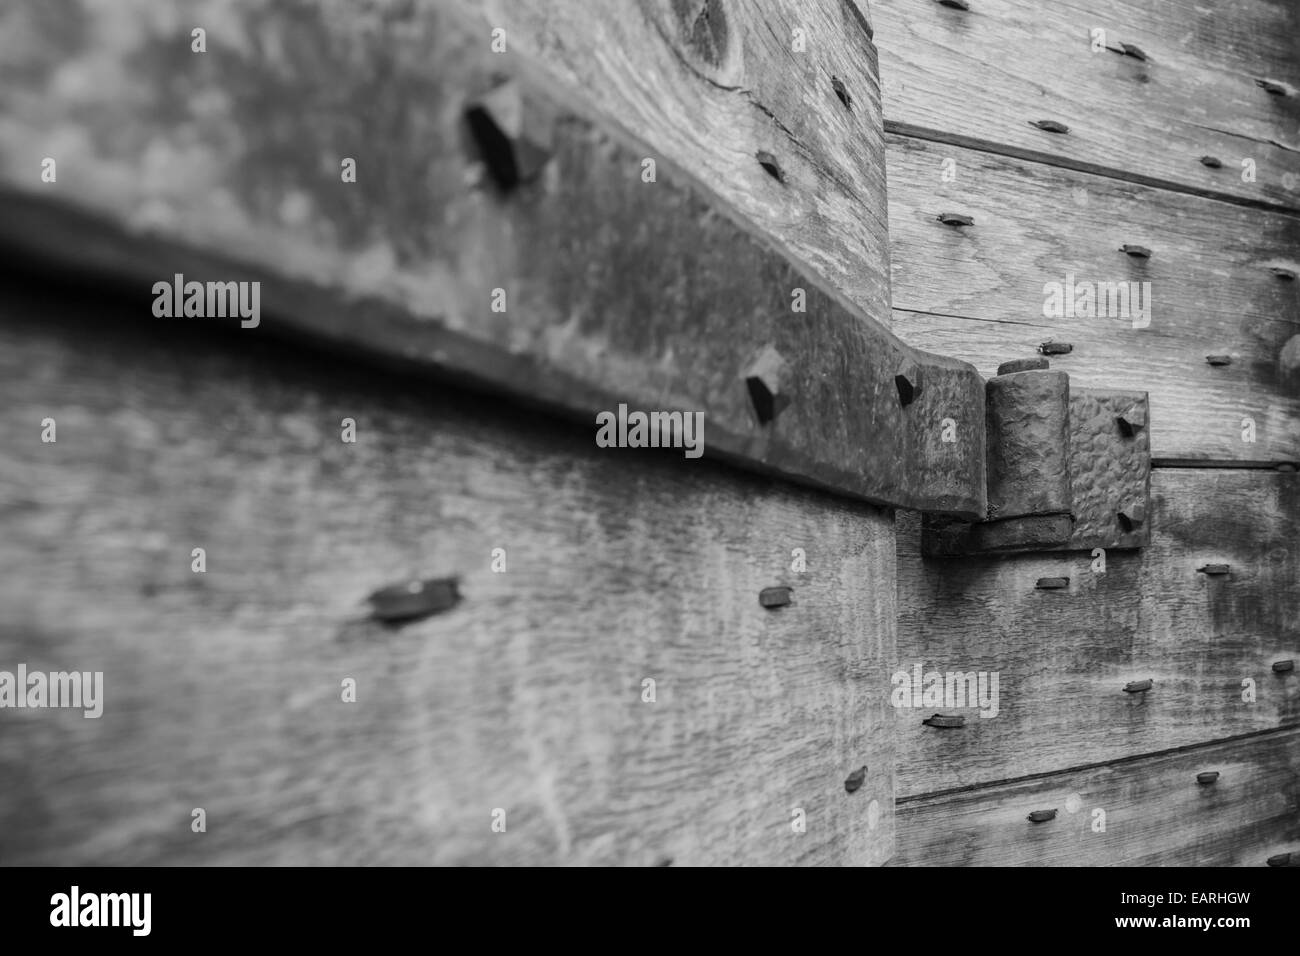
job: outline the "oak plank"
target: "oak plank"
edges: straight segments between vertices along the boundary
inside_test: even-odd
[[[888,513],[680,454],[594,447],[591,427],[574,427],[475,393],[428,385],[406,367],[366,372],[353,363],[215,324],[142,322],[97,287],[83,301],[48,294],[39,280],[0,293],[0,607],[0,668],[103,670],[106,702],[99,720],[64,710],[0,710],[0,862],[12,864],[878,864],[892,854],[892,717],[880,692],[894,635],[894,543]],[[364,599],[374,590],[413,578],[459,575],[462,601],[447,612],[394,630],[370,619]],[[794,605],[767,611],[757,595],[769,585],[793,586]],[[340,441],[342,418],[356,419],[357,443]],[[207,810],[207,833],[190,832],[194,807]],[[207,573],[190,571],[194,547],[206,548]],[[57,442],[40,442],[44,417],[56,419]],[[357,680],[357,703],[341,701],[343,678]],[[506,809],[506,833],[491,832],[493,808]],[[791,831],[794,807],[806,810],[807,833]],[[845,779],[868,766],[861,789],[847,793]],[[806,549],[806,573],[792,570],[792,549]],[[643,703],[643,679],[657,680],[657,701]],[[490,570],[496,547],[506,549],[506,573]]]
[[[899,852],[890,865],[961,866],[1264,866],[1268,857],[1300,847],[1300,730],[1293,729],[1232,740],[1114,765],[1095,766],[1034,779],[900,802],[897,812]],[[1036,824],[1026,819],[1030,811],[1056,809],[1056,818]],[[1215,770],[1221,775],[1213,784],[1198,784],[1197,774]]]
[[[1151,478],[1151,544],[1142,550],[1106,552],[1104,572],[1095,572],[1091,552],[1059,552],[991,557],[921,558],[917,516],[899,512],[898,671],[999,673],[997,716],[980,717],[978,707],[906,706],[896,708],[899,755],[898,792],[906,797],[1110,761],[1300,723],[1300,680],[1295,672],[1273,673],[1272,662],[1300,658],[1300,548],[1300,475],[1228,469],[1154,469]],[[962,728],[937,728],[921,723],[936,712],[967,717]],[[1068,588],[1042,591],[1035,583],[1043,577],[1068,577]],[[1208,576],[1197,569],[1211,563],[1229,564],[1227,576]],[[1148,679],[1154,683],[1147,692],[1127,693],[1125,686]],[[1246,679],[1253,681],[1254,702],[1243,700]]]
[[[1072,352],[1050,358],[1078,386],[1149,391],[1152,456],[1160,460],[1300,461],[1300,359],[1300,290],[1300,281],[1281,280],[1271,268],[1295,268],[1300,241],[1300,217],[1242,207],[994,155],[890,135],[888,153],[895,332],[915,347],[963,357],[989,377],[1003,361],[1031,355],[1047,339],[1071,344]],[[1150,324],[1136,328],[1134,317],[1046,317],[1047,283],[1066,283],[1071,274],[1075,282],[1150,283]],[[950,227],[936,220],[945,211],[972,216],[972,226]],[[1119,250],[1127,243],[1151,249],[1150,258],[1134,258]],[[956,160],[956,180],[942,182],[944,159]],[[1212,367],[1205,358],[1213,354],[1229,354],[1232,364]],[[1255,442],[1243,441],[1243,419],[1255,422]]]
[[[1300,34],[1300,13],[1293,4],[1253,0],[1228,3],[1152,4],[1143,0],[1072,0],[1046,4],[1033,0],[982,0],[963,13],[929,0],[879,0],[873,5],[886,119],[893,129],[916,129],[918,135],[968,139],[995,150],[1096,169],[1173,188],[1300,209],[1300,63],[1294,38]],[[1041,119],[1058,120],[1070,129],[1065,135],[1046,132],[1030,125]],[[1288,95],[1271,95],[1255,81],[1264,79],[1282,84]],[[1106,49],[1093,53],[1093,29],[1104,29]],[[1243,178],[1243,159],[1254,162],[1254,181]],[[1136,46],[1146,59],[1121,53],[1124,42]],[[1201,164],[1206,154],[1221,160],[1218,169]]]

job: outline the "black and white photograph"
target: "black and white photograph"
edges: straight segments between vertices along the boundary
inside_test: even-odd
[[[1036,868],[1108,871],[1080,911],[1111,941],[1185,930],[1230,948],[1282,924],[1246,881],[1300,864],[1300,8],[1298,0],[0,0],[0,867],[12,882],[53,886],[5,922],[106,940],[148,936],[182,911],[155,894],[202,879],[275,885],[283,868],[359,884],[414,868],[858,868],[882,911],[942,879],[1023,896],[1060,884]]]

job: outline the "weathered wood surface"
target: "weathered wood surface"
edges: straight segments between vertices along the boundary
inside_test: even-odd
[[[571,428],[486,399],[256,341],[238,328],[223,338],[202,320],[137,322],[138,310],[51,298],[33,276],[0,297],[0,608],[0,668],[104,670],[106,703],[98,720],[65,711],[0,710],[0,862],[74,864],[662,863],[877,864],[892,855],[892,716],[883,693],[895,622],[893,524],[885,512],[669,452],[596,449],[591,427]],[[463,601],[449,612],[394,630],[367,619],[366,595],[414,576],[460,575]],[[765,611],[759,590],[792,585],[794,605]],[[342,418],[356,419],[357,443],[340,441]],[[194,807],[207,810],[207,833],[190,832]],[[357,680],[357,703],[342,703],[341,680]],[[45,417],[57,421],[57,443],[40,442]],[[207,573],[190,571],[195,547],[206,548]],[[506,833],[491,832],[493,808],[506,809]],[[862,788],[848,794],[845,779],[867,765]],[[791,831],[794,807],[806,810],[807,833]],[[489,570],[496,547],[506,549],[506,573]],[[657,702],[642,702],[644,678],[657,680]],[[806,573],[792,571],[792,549],[806,549]]]
[[[984,153],[889,135],[890,234],[892,239],[894,331],[914,346],[971,360],[986,377],[1002,362],[1030,355],[1047,339],[1072,344],[1071,353],[1051,356],[1053,367],[1068,371],[1075,386],[1145,390],[1150,392],[1152,457],[1238,461],[1298,461],[1300,452],[1300,282],[1281,279],[1272,268],[1300,269],[1300,217],[1248,208]],[[1150,325],[1135,328],[1133,317],[1045,317],[1049,283],[1066,283],[1071,275],[1076,283],[1150,283]],[[974,225],[953,228],[936,219],[945,211],[970,215]],[[1134,258],[1119,250],[1126,243],[1149,248],[1150,258]],[[956,160],[955,180],[943,182],[944,159]],[[1255,442],[1243,441],[1243,419],[1255,422]],[[1211,366],[1206,355],[1229,354],[1230,365]]]
[[[762,0],[640,0],[596,8],[583,0],[539,0],[525,4],[502,0],[458,0],[465,9],[482,8],[483,36],[491,26],[505,29],[511,50],[539,63],[565,83],[588,93],[594,106],[652,148],[646,155],[667,157],[707,185],[876,320],[888,324],[889,293],[884,150],[876,51],[871,41],[863,0]],[[754,158],[759,151],[772,155],[785,181],[778,184]]]
[[[1181,189],[1300,209],[1300,65],[1295,38],[1300,34],[1300,9],[1292,3],[1263,0],[1175,4],[1133,0],[1045,3],[1040,0],[972,0],[970,11],[953,10],[931,0],[876,0],[872,5],[884,92],[885,118],[890,127],[952,142],[969,141],[993,150]],[[1029,125],[1045,118],[1068,125],[1069,133],[1055,134]],[[1284,84],[1285,95],[1272,95],[1256,82],[1259,78]],[[1093,53],[1092,29],[1104,28],[1106,49]],[[1243,159],[1254,160],[1254,182],[1243,179]],[[1123,43],[1135,45],[1146,59],[1121,53]],[[1213,169],[1200,161],[1207,154],[1223,164]]]
[[[0,225],[6,238],[78,266],[95,265],[151,283],[183,270],[190,278],[263,282],[263,308],[286,325],[356,345],[420,359],[436,370],[467,376],[584,420],[617,405],[708,415],[706,450],[765,471],[877,502],[982,516],[984,471],[981,445],[941,441],[944,418],[963,426],[982,417],[981,381],[967,363],[921,354],[888,335],[884,279],[850,297],[790,255],[796,237],[778,224],[745,218],[729,201],[750,192],[813,237],[832,231],[814,207],[815,180],[855,151],[813,147],[778,180],[757,168],[763,187],[730,178],[679,139],[646,183],[637,138],[584,120],[584,92],[540,72],[527,57],[492,53],[486,23],[448,3],[402,5],[367,14],[341,3],[262,6],[241,2],[210,30],[208,53],[190,52],[189,25],[168,12],[142,12],[131,32],[109,30],[122,11],[103,11],[72,51],[45,43],[56,28],[32,17],[32,59],[7,95],[12,116],[0,126],[0,177],[23,196]],[[465,111],[497,87],[504,74],[525,90],[523,109],[552,154],[536,180],[502,192],[470,133]],[[756,414],[745,379],[754,358],[773,346],[787,363],[786,410],[767,424]],[[884,232],[881,152],[867,143],[842,185],[876,208],[875,227],[863,210],[845,212],[846,221]],[[643,117],[603,95],[606,110],[631,116],[638,135],[662,138],[676,113]],[[901,406],[894,374],[911,362],[923,366],[926,385],[913,405]],[[747,8],[729,41],[766,64],[753,9]],[[744,151],[759,140],[754,103],[733,92]],[[124,235],[60,216],[59,201],[102,216]],[[855,233],[843,241],[887,270],[884,245]],[[867,283],[861,264],[827,239],[823,251]],[[40,156],[63,156],[58,182],[39,182]],[[828,94],[858,127],[874,123],[868,94],[855,114]],[[657,38],[663,12],[626,23]],[[808,117],[799,135],[825,145],[830,135]],[[574,11],[558,2],[548,27],[560,30]],[[356,183],[341,181],[341,157],[357,159]],[[622,62],[608,67],[612,86],[636,70]],[[679,110],[711,115],[697,95]],[[682,76],[672,90],[704,94]],[[560,63],[604,63],[584,52]],[[831,36],[832,21],[817,22],[815,36]],[[796,109],[787,96],[777,115]]]
[[[1030,554],[1001,557],[921,558],[917,516],[900,512],[898,659],[896,671],[999,672],[999,706],[996,716],[980,718],[976,707],[897,708],[899,795],[912,796],[1114,760],[1300,722],[1300,672],[1273,673],[1273,661],[1300,658],[1300,474],[1228,469],[1186,470],[1156,469],[1151,476],[1151,544],[1138,551],[1106,553],[1104,573],[1095,573],[1090,552]],[[962,728],[924,727],[922,720],[937,712],[966,715]],[[1049,577],[1068,577],[1065,589],[1039,590],[1037,581]],[[1229,564],[1227,576],[1208,576],[1197,569],[1211,563]],[[1126,684],[1149,679],[1154,683],[1146,693],[1125,693]],[[1243,700],[1246,679],[1254,680],[1254,703]]]
[[[1013,783],[898,803],[896,820],[899,852],[890,865],[965,866],[1264,866],[1269,856],[1300,849],[1300,730],[1293,729],[1105,766],[1091,767]],[[1056,818],[1037,824],[1026,819],[1032,811],[1057,809]],[[1198,784],[1197,773],[1220,771],[1214,784]],[[1104,820],[1104,832],[1093,828]]]

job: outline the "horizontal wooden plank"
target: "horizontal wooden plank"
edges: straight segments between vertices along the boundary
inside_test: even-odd
[[[1045,4],[1036,0],[980,0],[962,12],[929,0],[878,0],[873,4],[887,121],[915,128],[923,134],[965,138],[998,150],[1095,169],[1171,187],[1300,209],[1300,61],[1294,39],[1300,32],[1300,13],[1294,4],[1252,0],[1227,3],[1153,4],[1145,0],[1093,0]],[[1045,131],[1030,124],[1052,119],[1069,127],[1066,134]],[[1281,83],[1286,95],[1271,95],[1257,80]],[[1217,157],[1221,166],[1211,168],[1200,161],[1205,156]],[[1136,47],[1141,56],[1124,54],[1122,43]],[[1253,177],[1246,177],[1242,160],[1253,162]],[[1094,52],[1094,29],[1104,34]]]
[[[1264,866],[1270,856],[1300,848],[1300,730],[1291,729],[1113,765],[1092,767],[991,787],[904,802],[897,808],[898,854],[890,865],[963,866]],[[1030,812],[1055,809],[1055,818],[1038,823],[1027,820]],[[1211,784],[1198,783],[1198,774],[1218,771],[1219,777]]]
[[[101,300],[50,299],[42,276],[0,296],[0,607],[0,669],[103,671],[103,715],[95,720],[67,710],[0,710],[0,862],[59,864],[877,864],[892,854],[892,719],[882,689],[895,621],[893,524],[885,512],[669,452],[595,448],[590,429],[568,426],[469,392],[445,391],[398,372],[358,373],[350,363],[200,325],[158,327]],[[412,578],[459,576],[460,604],[400,629],[370,620],[366,595]],[[757,596],[767,586],[792,586],[792,605],[765,610]],[[191,833],[193,808],[206,809],[206,833]],[[206,573],[192,572],[193,548],[206,548]],[[341,441],[343,418],[355,420],[356,443]],[[356,680],[356,703],[342,702],[344,679]],[[506,832],[492,832],[494,808],[506,810]],[[41,442],[44,418],[54,419],[56,442]],[[792,830],[795,808],[806,813],[806,833]],[[849,793],[845,782],[865,765],[861,786]]]
[[[1031,355],[1048,339],[1073,346],[1069,353],[1050,356],[1054,367],[1067,371],[1077,386],[1145,390],[1150,392],[1152,457],[1244,461],[1298,461],[1300,450],[1300,282],[1279,278],[1273,268],[1299,269],[1300,217],[1250,209],[984,153],[891,136],[888,142],[895,331],[913,346],[969,359],[987,376],[1002,362]],[[1148,283],[1141,297],[1148,314],[1086,316],[1057,313],[1051,284]],[[936,218],[947,211],[971,216],[975,222],[967,227],[946,226]],[[1150,258],[1136,258],[1120,250],[1126,243],[1150,249]],[[956,161],[955,180],[943,182],[945,159]],[[1243,419],[1254,421],[1254,442],[1243,441]],[[1229,365],[1210,365],[1207,355],[1229,355]]]
[[[651,182],[643,179],[645,150],[632,135],[588,118],[584,92],[540,72],[528,57],[493,54],[482,21],[441,3],[397,8],[361,33],[350,6],[236,6],[206,55],[190,54],[189,25],[166,13],[144,16],[130,34],[108,29],[117,14],[103,11],[88,30],[95,39],[69,64],[62,48],[48,47],[14,95],[22,107],[0,131],[0,177],[15,191],[0,236],[70,265],[115,271],[141,282],[141,310],[156,306],[142,291],[160,280],[258,281],[268,322],[364,348],[420,359],[434,372],[467,376],[590,423],[597,411],[617,408],[705,415],[704,452],[866,500],[977,517],[983,515],[983,448],[975,442],[943,442],[945,419],[963,428],[982,419],[982,382],[968,363],[920,353],[889,335],[881,297],[872,316],[790,254],[783,231],[766,232],[738,213],[712,185],[727,179],[712,168],[695,176],[663,154]],[[482,130],[483,100],[511,94],[498,115],[504,128],[525,123],[510,164],[501,159],[503,133]],[[47,81],[54,70],[112,75],[53,99]],[[40,154],[70,142],[59,181],[40,182]],[[529,182],[496,183],[499,178],[540,151],[549,156]],[[915,364],[925,379],[912,404],[901,401],[896,377]],[[775,179],[760,170],[767,194],[806,188],[798,177]],[[772,384],[752,370],[770,352],[778,357]],[[776,414],[763,412],[750,379],[762,380]],[[343,181],[339,157],[356,158],[356,182]],[[384,77],[384,110],[374,109],[376,77]]]
[[[1300,722],[1300,676],[1272,671],[1274,661],[1300,659],[1300,479],[1298,474],[1259,471],[1157,469],[1151,474],[1151,546],[1138,551],[1107,551],[1103,571],[1089,552],[950,558],[921,558],[916,516],[900,513],[898,665],[911,689],[916,668],[925,673],[986,673],[986,692],[997,673],[998,707],[952,707],[900,695],[897,711],[900,794],[908,797],[1119,759]],[[965,715],[963,728],[938,728],[921,723],[935,713]],[[1068,578],[1065,589],[1041,589],[1037,583],[1044,578]],[[1197,570],[1215,562],[1229,565],[1228,575],[1208,575]],[[1151,679],[1149,691],[1125,692],[1127,685]]]

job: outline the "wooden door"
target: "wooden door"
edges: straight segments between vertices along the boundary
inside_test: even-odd
[[[917,0],[628,3],[607,17],[578,2],[251,3],[134,6],[131,30],[101,4],[28,2],[0,10],[0,237],[11,272],[1,285],[0,682],[5,672],[102,674],[102,716],[63,706],[0,706],[0,863],[1003,864],[1240,863],[1299,850],[1295,659],[1300,657],[1297,479],[1297,57],[1281,40],[1295,16],[1261,0],[1187,23],[1117,2],[1062,14],[1012,0],[961,8]],[[935,554],[923,525],[981,527],[990,515],[986,378],[1043,352],[1094,412],[1059,450],[1097,470],[1078,501],[1109,516],[1103,536],[993,553]],[[914,669],[999,676],[995,714],[941,704],[953,727],[894,693]],[[1125,316],[1045,315],[1049,285],[1066,280],[1138,287]],[[627,411],[703,418],[703,446],[634,447]],[[1137,525],[1116,523],[1117,488],[1131,480],[1143,501]],[[1126,439],[1137,477],[1107,472],[1111,444]],[[1143,423],[1117,439],[1116,415],[1136,400]],[[601,438],[602,414],[621,421],[614,448]]]

